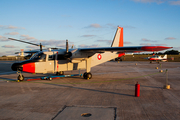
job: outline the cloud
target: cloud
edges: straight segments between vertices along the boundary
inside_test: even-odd
[[[141,41],[148,42],[158,42],[156,41],[150,40],[145,38],[142,38]]]
[[[171,5],[180,5],[180,0],[175,0],[177,1],[173,0],[175,1],[169,0],[131,0],[135,2],[146,3],[158,3],[156,4],[166,3],[166,2]]]
[[[55,45],[57,46],[55,47],[66,48],[66,45],[64,44],[58,44],[60,45]],[[72,46],[74,47],[72,48],[76,48],[74,45],[74,44],[68,44],[69,49],[73,47]]]
[[[8,29],[17,29],[19,27],[14,26],[10,26],[12,25],[5,27]]]
[[[18,48],[12,45],[5,45],[1,47],[8,48]]]
[[[133,44],[130,42],[124,42],[124,44]]]
[[[174,50],[180,50],[180,47],[173,47]]]
[[[130,28],[131,29],[136,28],[136,27],[129,25],[116,25],[111,23],[107,23],[109,24],[106,24],[102,26],[99,24],[92,24],[84,28],[107,28],[116,29],[117,27]]]
[[[5,51],[3,54],[7,56],[8,55],[13,55],[14,56],[15,55],[16,57],[15,52],[16,51],[21,51],[18,49],[13,50],[15,49],[9,51]]]
[[[99,24],[95,23],[93,24],[92,24],[84,28],[101,28],[103,27]]]
[[[66,44],[66,40],[55,40],[51,39],[53,40],[39,40],[39,41],[42,45],[46,45],[57,46],[65,45]],[[73,42],[68,41],[68,44],[73,44]]]
[[[154,2],[158,4],[164,3],[164,2],[168,0],[131,0],[135,2],[148,3],[153,3]]]
[[[20,27],[10,25],[6,26],[8,25],[0,25],[0,28],[3,29],[26,29],[22,27]]]
[[[41,44],[46,46],[47,48],[47,46],[50,47],[61,47],[65,48],[66,46],[66,40],[40,40],[37,42],[41,43]],[[68,41],[69,48],[71,48],[74,43],[75,42]],[[75,46],[74,45],[74,47],[75,47]]]
[[[95,37],[97,35],[83,35],[80,37]]]
[[[13,32],[9,33],[5,33],[5,35],[18,35],[20,33],[16,32]]]
[[[56,46],[54,45],[65,44],[66,42],[66,40],[39,40],[39,42],[43,45],[53,45]],[[68,41],[68,43],[69,43],[69,42]]]
[[[112,40],[96,40],[96,42],[104,42],[108,45],[112,43]]]
[[[151,40],[145,39],[147,38],[142,38],[141,41],[149,42]]]
[[[175,40],[177,38],[172,37],[169,37],[165,38],[165,40]]]
[[[128,25],[124,26],[123,27],[123,28],[127,28],[132,29],[136,28],[136,27]]]
[[[152,44],[150,43],[142,43],[139,45],[148,46],[152,46]]]
[[[105,25],[107,26],[105,27],[112,27],[110,28],[115,29],[119,26],[120,27],[131,29],[137,28],[136,27],[129,25],[115,25],[111,23],[109,23]]]
[[[9,40],[5,37],[0,35],[0,41],[7,41]]]
[[[22,37],[22,40],[38,40],[36,38],[32,37],[31,37],[28,35],[23,35],[19,36]]]
[[[167,46],[167,44],[155,44],[155,46]]]
[[[30,48],[37,49],[41,47],[38,46],[28,45],[30,46],[26,46],[26,48]]]
[[[146,43],[142,43],[139,45],[148,46],[167,46],[167,44],[156,44]]]
[[[180,5],[180,0],[176,1],[172,1],[168,2],[171,4],[169,5]]]
[[[110,28],[115,29],[119,26],[117,25],[115,25],[111,23],[106,24],[107,27],[112,27]]]
[[[82,48],[95,48],[100,46],[96,44],[90,45],[89,46],[87,45],[82,44],[77,47]]]

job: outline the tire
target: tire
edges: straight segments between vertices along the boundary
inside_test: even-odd
[[[87,78],[85,79],[91,79],[92,78],[92,74],[91,73],[87,73]]]
[[[84,79],[87,79],[87,73],[86,71],[83,75]]]
[[[64,75],[64,71],[59,71],[61,72],[56,72],[56,75]]]
[[[52,78],[50,77],[47,79],[50,81],[52,81]]]
[[[18,80],[23,81],[24,80],[24,76],[23,75],[19,75],[17,78]]]

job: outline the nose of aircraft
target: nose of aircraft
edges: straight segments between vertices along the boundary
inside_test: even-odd
[[[22,71],[23,67],[24,66],[20,63],[13,63],[11,67],[12,70],[15,71]]]

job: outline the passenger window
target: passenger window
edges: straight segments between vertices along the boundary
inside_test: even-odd
[[[44,54],[40,57],[40,61],[46,61],[46,55]]]

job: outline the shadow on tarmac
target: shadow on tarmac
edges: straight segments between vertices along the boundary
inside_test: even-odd
[[[153,88],[161,88],[159,89],[163,88],[161,87],[149,86],[141,85],[140,86],[140,87],[144,87]],[[126,84],[130,86],[135,86],[135,84]]]
[[[91,91],[96,92],[107,93],[111,94],[120,95],[133,97],[135,96],[133,95],[126,94],[113,92],[98,90],[86,88],[75,87],[66,85],[59,85],[51,83],[43,83],[46,84],[57,86],[64,87],[77,89]]]

